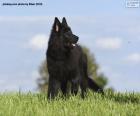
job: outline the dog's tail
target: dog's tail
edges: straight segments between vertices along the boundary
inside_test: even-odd
[[[90,89],[96,92],[103,93],[104,93],[103,89],[96,83],[95,83],[93,79],[92,81],[92,79],[88,77],[88,85],[89,89]]]

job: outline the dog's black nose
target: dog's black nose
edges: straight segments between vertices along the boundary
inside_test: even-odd
[[[75,35],[76,42],[77,41],[79,40],[79,37]]]
[[[76,39],[79,40],[79,37],[77,35]]]

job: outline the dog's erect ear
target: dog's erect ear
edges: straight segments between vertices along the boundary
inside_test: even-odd
[[[67,22],[65,17],[63,17],[62,21],[62,25],[68,26]]]
[[[53,26],[53,30],[56,32],[59,32],[61,27],[61,24],[58,18],[56,16],[55,18]]]

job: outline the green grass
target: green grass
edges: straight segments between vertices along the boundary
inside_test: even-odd
[[[88,96],[83,100],[84,99],[81,99],[79,95],[77,96],[71,96],[65,100],[61,98],[58,98],[52,101],[48,101],[45,94],[34,94],[30,93],[26,94],[20,93],[6,93],[0,94],[0,116],[140,116],[140,94],[136,93],[122,93],[124,94],[118,93],[112,93],[106,92],[105,95],[95,94],[96,93],[93,94],[89,92]]]

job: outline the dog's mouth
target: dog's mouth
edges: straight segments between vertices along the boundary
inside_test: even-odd
[[[76,46],[76,43],[67,42],[65,45],[66,48],[70,48],[71,49]]]
[[[72,44],[73,47],[77,46],[75,45],[77,44]]]

